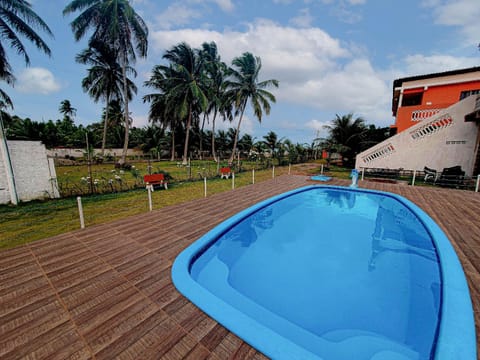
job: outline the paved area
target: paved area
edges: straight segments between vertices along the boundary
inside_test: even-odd
[[[306,176],[285,175],[266,182],[241,188],[199,200],[50,238],[0,253],[0,359],[28,358],[33,359],[243,359],[266,359],[263,355],[207,316],[176,291],[171,281],[170,272],[173,260],[180,251],[218,223],[245,208],[266,198],[310,183]],[[477,334],[480,334],[480,193],[370,182],[360,182],[361,187],[394,192],[406,197],[421,207],[440,225],[452,242],[464,267],[468,279],[475,311]],[[348,185],[346,180],[332,180],[335,185]]]

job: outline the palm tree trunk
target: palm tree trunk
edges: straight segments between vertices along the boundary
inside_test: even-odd
[[[183,157],[182,162],[183,165],[187,165],[188,161],[188,152],[189,134],[191,125],[192,115],[192,107],[190,103],[189,107],[189,111],[187,123],[186,127],[186,131],[185,140]]]
[[[109,94],[107,94],[106,97],[106,110],[104,122],[103,136],[102,140],[102,144],[101,155],[103,159],[104,155],[106,144],[106,137],[108,124],[109,106]]]
[[[215,162],[217,162],[218,161],[216,156],[215,145],[215,123],[217,114],[217,110],[215,107],[212,123],[212,136],[211,140],[212,148],[212,155]]]
[[[175,132],[172,128],[171,130],[171,160],[172,162],[175,161]]]
[[[236,130],[235,135],[233,147],[231,156],[229,160],[229,164],[233,164],[234,159],[235,155],[236,147],[237,147],[238,137],[240,129],[241,123],[246,106],[246,101],[243,105],[239,120]]]
[[[124,144],[121,161],[120,162],[121,164],[125,164],[128,150],[129,136],[129,122],[128,99],[127,81],[126,74],[126,59],[124,59],[124,62],[122,66],[123,84],[124,100],[125,116],[124,114],[125,126],[125,131]]]
[[[200,160],[202,160],[203,144],[203,134],[204,126],[206,118],[206,113],[204,113],[204,117],[203,117],[201,129],[199,135],[199,139],[200,143],[199,144]]]

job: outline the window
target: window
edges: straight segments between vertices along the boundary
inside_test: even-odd
[[[460,95],[460,99],[458,100],[462,100],[471,95],[473,95],[480,94],[480,89],[478,89],[474,90],[462,91]]]
[[[422,103],[423,93],[421,92],[417,93],[404,94],[403,97],[401,106],[412,106],[421,105]]]

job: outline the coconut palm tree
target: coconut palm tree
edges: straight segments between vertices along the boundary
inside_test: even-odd
[[[64,115],[64,119],[68,119],[69,120],[73,123],[73,119],[72,119],[76,114],[76,108],[73,107],[68,99],[64,99],[66,100],[62,100],[59,107],[59,112]]]
[[[188,154],[189,137],[194,113],[198,114],[206,110],[208,103],[207,90],[209,83],[204,70],[204,59],[199,55],[199,51],[191,48],[188,44],[183,42],[174,46],[164,54],[163,58],[170,62],[170,67],[168,67],[168,72],[164,71],[166,86],[163,87],[169,90],[166,94],[167,108],[175,104],[178,114],[178,118],[186,120],[184,150],[182,159],[183,164],[187,164]]]
[[[90,46],[77,55],[75,59],[78,63],[91,66],[87,71],[87,75],[82,81],[82,89],[96,102],[102,100],[109,105],[111,100],[121,101],[123,89],[123,70],[117,60],[117,52],[109,45],[98,41],[94,41],[89,44]],[[105,106],[105,115],[104,119],[101,155],[103,158],[106,144],[107,131],[109,124],[109,106]],[[133,81],[127,77],[127,96],[130,101],[133,97],[133,93],[137,94],[137,88]],[[126,72],[136,77],[137,73],[131,66],[126,66]]]
[[[341,116],[340,117],[337,113],[335,119],[331,120],[331,125],[325,125],[325,127],[328,131],[329,135],[325,142],[329,148],[339,153],[347,166],[354,164],[355,156],[361,149],[363,137],[367,130],[364,119],[360,117],[353,119],[353,113]]]
[[[215,42],[208,43],[203,43],[202,48],[199,55],[204,58],[205,64],[205,69],[207,76],[211,81],[208,90],[208,97],[209,101],[207,110],[205,114],[209,115],[213,113],[212,119],[211,144],[211,151],[215,162],[217,162],[217,158],[215,148],[215,128],[217,115],[221,112],[225,119],[233,119],[227,116],[228,114],[224,111],[222,112],[225,99],[225,82],[228,68],[226,64],[222,62]]]
[[[129,132],[129,122],[130,116],[128,106],[129,101],[128,94],[127,66],[136,61],[136,56],[146,57],[148,46],[148,29],[146,24],[130,5],[129,0],[73,0],[63,9],[63,14],[67,15],[78,11],[82,12],[70,24],[76,41],[81,40],[90,30],[94,30],[90,39],[90,43],[97,41],[110,44],[113,48],[117,50],[118,57],[118,61],[122,68],[123,86],[123,91],[125,135],[121,163],[125,163],[128,148]]]
[[[230,102],[233,103],[236,109],[236,114],[239,115],[232,152],[230,159],[230,163],[232,163],[235,155],[240,127],[247,104],[250,100],[255,117],[261,122],[264,111],[267,116],[270,112],[271,107],[270,102],[276,102],[275,96],[265,89],[270,86],[278,87],[278,81],[274,79],[259,82],[259,75],[261,68],[261,59],[246,51],[242,56],[234,58],[232,62],[233,68],[231,68],[229,73],[231,79],[227,81],[227,85]]]
[[[0,79],[12,85],[15,79],[13,75],[11,66],[8,60],[5,47],[5,42],[20,55],[22,55],[27,66],[31,63],[25,46],[20,37],[23,37],[34,44],[37,48],[49,56],[51,55],[51,51],[45,42],[34,30],[37,29],[45,32],[49,37],[53,35],[47,24],[33,11],[30,2],[23,0],[0,0]],[[0,100],[6,105],[13,107],[13,103],[9,97],[4,91],[0,90]]]

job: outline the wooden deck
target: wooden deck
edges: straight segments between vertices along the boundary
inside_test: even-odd
[[[65,234],[6,251],[0,252],[0,359],[30,358],[67,359],[266,359],[261,354],[206,315],[175,290],[170,277],[171,263],[180,251],[218,223],[245,208],[263,199],[288,190],[309,184],[306,176],[280,176],[273,180],[122,220]],[[475,312],[477,334],[480,334],[480,193],[368,182],[362,182],[359,186],[398,193],[418,204],[441,226],[454,245],[468,278]],[[333,180],[333,184],[346,185],[347,181]]]

